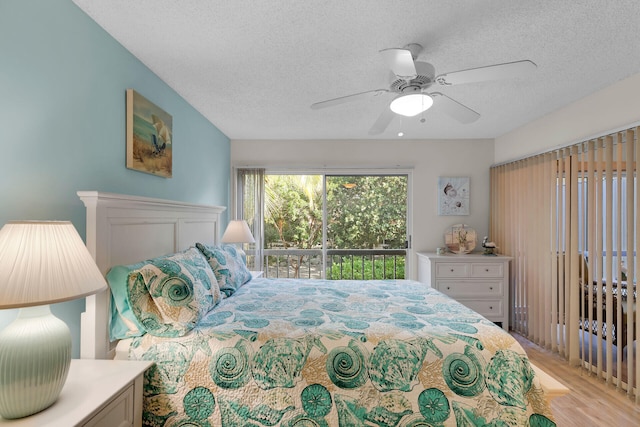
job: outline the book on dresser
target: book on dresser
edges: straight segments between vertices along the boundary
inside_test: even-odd
[[[482,315],[491,321],[500,324],[504,330],[509,331],[509,265],[512,258],[507,256],[495,255],[488,256],[481,253],[461,254],[439,254],[428,252],[418,252],[418,280],[453,298]]]

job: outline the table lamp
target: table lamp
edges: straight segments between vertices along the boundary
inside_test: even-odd
[[[231,220],[228,225],[222,237],[221,242],[224,243],[255,243],[255,240],[245,220]]]
[[[6,419],[21,418],[44,410],[55,402],[66,380],[70,365],[72,340],[68,325],[51,313],[49,304],[72,300],[96,293],[106,288],[106,281],[73,225],[67,221],[16,221],[5,224],[0,231],[0,309],[20,308],[16,319],[0,333],[0,416]]]

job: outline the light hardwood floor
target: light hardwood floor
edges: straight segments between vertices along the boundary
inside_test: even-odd
[[[553,399],[551,403],[552,410],[558,427],[573,426],[588,427],[595,426],[618,427],[635,427],[640,426],[640,405],[636,405],[634,399],[628,397],[624,391],[618,391],[615,387],[577,367],[571,367],[562,357],[536,345],[520,335],[513,333],[512,335],[520,342],[532,362],[569,388],[570,392],[564,396]]]

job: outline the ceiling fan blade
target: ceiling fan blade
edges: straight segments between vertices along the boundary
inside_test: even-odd
[[[441,93],[435,92],[429,94],[434,99],[434,107],[439,109],[456,120],[464,124],[472,123],[480,117],[480,114],[447,96]]]
[[[379,89],[353,94],[328,100],[315,103],[311,105],[311,109],[319,109],[323,108],[330,107],[348,102],[356,101],[361,99],[374,97],[389,91],[386,89]]]
[[[386,104],[382,112],[368,133],[371,135],[376,135],[380,134],[385,131],[388,126],[394,117],[396,115],[390,109],[388,104]]]
[[[442,85],[452,85],[469,83],[493,80],[497,80],[523,76],[535,70],[538,66],[530,60],[522,60],[513,62],[482,67],[464,70],[443,74],[436,77],[436,82]]]
[[[417,73],[411,51],[407,49],[393,48],[381,50],[380,53],[385,61],[394,74],[400,78],[409,80],[416,77]]]

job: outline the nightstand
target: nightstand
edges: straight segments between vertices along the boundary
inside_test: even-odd
[[[142,418],[143,373],[154,363],[143,361],[127,361],[75,359],[71,361],[69,375],[57,401],[50,407],[41,412],[28,417],[12,420],[0,419],[0,425],[15,427],[63,427],[80,426],[103,427],[141,427]]]

